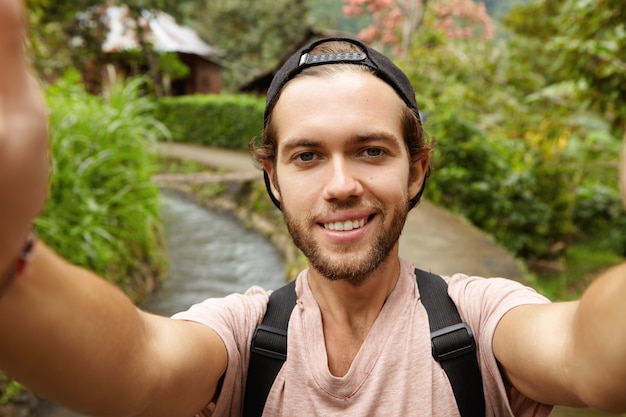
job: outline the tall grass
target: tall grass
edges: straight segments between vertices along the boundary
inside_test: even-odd
[[[75,264],[89,268],[123,289],[137,302],[145,296],[164,274],[167,268],[158,209],[158,188],[149,181],[157,165],[147,147],[155,141],[168,135],[167,130],[151,116],[153,104],[149,99],[140,97],[143,82],[139,79],[112,82],[102,97],[90,96],[82,86],[77,75],[70,73],[63,79],[46,90],[50,114],[52,160],[52,184],[48,202],[44,212],[36,222],[37,233],[62,256]],[[21,385],[0,373],[0,407],[19,397],[23,390]]]
[[[101,97],[88,95],[75,75],[70,75],[47,89],[47,98],[51,112],[52,182],[49,200],[44,213],[37,222],[38,233],[59,253],[72,262],[95,271],[122,288],[136,300],[146,289],[146,282],[161,275],[165,269],[165,259],[162,249],[162,232],[158,212],[158,188],[149,180],[157,168],[148,145],[168,135],[166,129],[151,114],[154,108],[152,101],[140,95],[143,83],[141,79],[133,79],[126,82],[114,80]]]

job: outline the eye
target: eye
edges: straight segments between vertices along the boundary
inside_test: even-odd
[[[378,148],[367,148],[363,151],[363,155],[367,157],[374,158],[379,157],[384,155],[384,151],[382,149]]]
[[[308,152],[302,152],[296,155],[295,158],[297,161],[304,162],[310,162],[314,160],[315,156],[316,155],[312,152],[306,151]]]

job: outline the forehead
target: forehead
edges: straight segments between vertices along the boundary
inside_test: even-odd
[[[405,105],[393,88],[371,73],[363,71],[343,71],[338,73],[314,76],[301,76],[290,81],[284,88],[273,110],[272,119],[279,146],[283,139],[293,137],[352,135],[366,135],[370,132],[382,132],[402,138],[402,110]]]

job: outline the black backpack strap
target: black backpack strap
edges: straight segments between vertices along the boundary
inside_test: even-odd
[[[421,300],[426,309],[429,319],[433,357],[439,362],[449,378],[461,417],[485,417],[484,395],[480,370],[476,356],[476,344],[471,330],[467,324],[462,321],[455,305],[448,295],[446,282],[438,275],[415,269]],[[286,359],[287,349],[287,331],[289,319],[296,303],[295,280],[271,294],[263,322],[256,327],[252,341],[244,401],[243,417],[261,417],[272,384]]]
[[[448,295],[447,284],[442,277],[416,268],[415,270],[422,303],[426,309],[428,315],[431,334],[432,352],[434,359],[438,361],[446,373],[451,384],[461,417],[485,417],[485,402],[481,374],[476,355],[476,344],[471,330],[467,324],[462,321],[456,306]]]
[[[271,387],[287,356],[287,332],[289,320],[296,303],[295,280],[273,292],[270,296],[265,316],[261,324],[257,325],[251,342],[250,359],[244,399],[243,417],[261,417]]]

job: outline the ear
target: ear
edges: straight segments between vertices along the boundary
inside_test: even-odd
[[[414,199],[422,189],[425,181],[429,166],[429,161],[430,159],[428,154],[427,154],[418,161],[413,163],[411,166],[410,178],[408,188],[408,193],[409,199]]]
[[[276,183],[276,179],[275,164],[268,160],[263,160],[262,164],[265,172],[266,178],[266,187],[269,194],[270,192],[270,197],[273,197],[272,200],[275,200],[275,204],[281,202],[280,191],[278,186]]]

